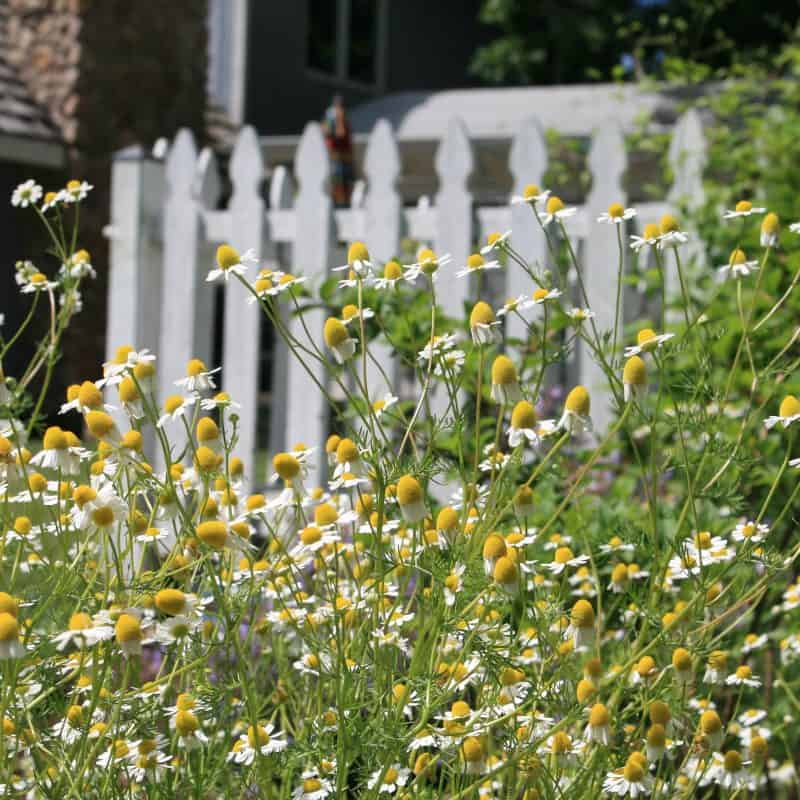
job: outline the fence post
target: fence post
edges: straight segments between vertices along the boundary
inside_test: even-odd
[[[161,318],[161,233],[158,227],[163,208],[164,188],[164,164],[150,157],[139,145],[117,152],[114,157],[111,180],[111,216],[106,351],[108,359],[113,358],[117,347],[126,344],[158,353]],[[145,452],[152,453],[153,433],[148,427],[145,433]],[[112,397],[109,402],[116,404],[118,398]]]
[[[704,203],[703,174],[707,158],[705,141],[700,115],[696,109],[689,109],[680,118],[674,127],[669,149],[668,157],[673,176],[673,184],[668,195],[668,201],[677,214],[681,207],[690,212],[696,211]],[[693,262],[696,267],[704,265],[705,253],[696,231],[689,230],[690,239],[681,254],[687,265]],[[674,258],[670,257],[665,260],[667,296],[674,296],[678,291],[677,269]]]
[[[237,279],[228,282],[225,293],[225,307],[223,381],[226,391],[243,407],[239,418],[239,434],[238,451],[245,463],[247,473],[252,482],[256,465],[256,428],[258,416],[260,329],[262,313],[259,304],[247,302],[251,295]],[[241,251],[253,249],[259,259],[264,251],[265,207],[261,192],[264,168],[260,145],[254,128],[246,125],[239,134],[231,156],[229,170],[234,190],[229,205],[231,221],[232,244]],[[247,279],[251,282],[256,278],[252,267]]]
[[[624,139],[616,120],[607,120],[593,136],[588,160],[592,176],[592,187],[586,201],[587,233],[584,250],[582,273],[590,307],[595,313],[595,323],[601,337],[613,331],[617,290],[616,279],[619,256],[617,225],[597,223],[597,217],[614,202],[625,204],[626,198],[621,182],[627,163]],[[579,380],[592,394],[592,415],[597,429],[601,432],[607,428],[612,418],[612,411],[607,386],[607,379],[601,367],[583,349],[578,355]],[[620,333],[623,327],[624,309],[621,309]],[[625,232],[621,231],[623,238],[623,253],[625,253]],[[612,362],[619,354],[611,353]],[[618,340],[618,351],[622,343]]]
[[[288,365],[290,357],[287,345],[279,334],[275,331],[273,339],[269,442],[269,453],[281,452],[288,446],[285,440],[288,410],[286,389],[288,376]],[[269,211],[283,212],[291,210],[294,203],[295,190],[291,175],[285,166],[279,164],[273,172],[269,189]],[[266,268],[277,270],[281,269],[280,246],[274,239],[271,229],[265,238],[268,240],[264,263]],[[284,324],[288,327],[290,323],[290,310],[286,303],[276,305]],[[271,324],[264,320],[261,324]]]
[[[463,316],[463,305],[469,294],[469,279],[454,279],[453,274],[464,266],[471,250],[473,233],[473,197],[467,184],[474,165],[472,149],[465,126],[459,118],[453,117],[449,122],[446,133],[437,150],[435,164],[440,187],[435,200],[436,223],[435,249],[438,256],[448,253],[452,256],[452,262],[441,270],[447,275],[446,291],[443,284],[445,275],[439,274],[440,291],[437,297],[447,315],[460,320]]]
[[[161,399],[177,392],[174,382],[184,376],[188,361],[196,356],[206,361],[212,354],[199,351],[197,346],[201,331],[214,323],[211,319],[202,319],[198,313],[198,294],[202,289],[206,274],[211,265],[200,264],[200,220],[194,191],[197,160],[197,152],[192,132],[183,128],[177,135],[169,151],[166,162],[166,197],[163,220],[163,246],[160,344],[158,350],[160,362],[159,381]]]
[[[376,261],[376,269],[380,270],[383,263],[399,255],[401,227],[402,200],[396,186],[401,167],[400,155],[390,123],[381,118],[376,124],[370,136],[364,159],[364,169],[368,182],[365,210],[366,218],[367,245],[372,258]],[[396,383],[396,365],[392,357],[392,349],[387,342],[380,340],[372,344],[371,351],[373,358],[380,363],[392,383]],[[377,391],[391,391],[394,387],[386,384],[380,372],[370,361],[368,367],[369,392],[373,401],[372,393]]]
[[[329,191],[329,178],[330,168],[324,140],[319,124],[313,121],[307,124],[301,137],[296,154],[296,171],[299,182],[299,190],[296,200],[296,230],[293,252],[293,262],[298,270],[309,278],[309,287],[316,291],[319,285],[327,276],[332,237],[332,203]],[[302,441],[310,447],[322,448],[327,430],[327,402],[295,355],[289,359],[287,387],[287,447]],[[317,346],[323,349],[322,336],[324,313],[322,309],[314,308],[303,313],[306,325]],[[306,336],[298,319],[292,316],[291,331],[300,341],[306,342]],[[320,448],[317,458],[317,473],[311,479],[322,480],[324,453]],[[308,365],[322,382],[327,380],[324,370],[312,360]]]
[[[215,286],[206,281],[206,269],[210,269],[214,264],[215,256],[215,244],[210,238],[205,229],[203,216],[201,214],[198,238],[198,268],[199,272],[198,289],[196,296],[196,313],[198,320],[214,321],[215,307]],[[196,163],[192,193],[198,208],[214,211],[221,195],[222,185],[215,155],[211,148],[207,147],[201,151]],[[198,324],[195,346],[197,352],[205,355],[210,359],[214,351],[214,324]]]
[[[524,123],[514,137],[510,149],[509,164],[513,179],[513,193],[521,197],[527,184],[542,185],[547,166],[547,149],[544,136],[537,120],[533,117]],[[531,209],[527,204],[516,204],[510,206],[512,234],[511,239],[514,249],[535,269],[545,265],[547,250],[546,238]],[[532,294],[534,288],[529,277],[520,267],[509,260],[507,265],[506,290],[509,298]],[[527,339],[527,331],[524,322],[515,314],[506,317],[506,333],[509,337]]]

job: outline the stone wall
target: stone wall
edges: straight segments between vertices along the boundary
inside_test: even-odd
[[[87,178],[96,188],[82,214],[82,245],[91,252],[99,279],[86,287],[83,312],[76,320],[65,346],[65,378],[69,381],[96,377],[105,351],[107,265],[108,245],[101,232],[108,221],[111,153],[134,142],[149,147],[162,136],[171,137],[179,127],[189,126],[203,142],[206,100],[207,0],[5,0],[8,16],[8,59],[16,66],[33,97],[44,107],[70,147],[68,177]]]

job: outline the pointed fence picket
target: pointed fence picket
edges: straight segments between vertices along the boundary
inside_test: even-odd
[[[228,207],[218,207],[224,184],[212,151],[198,152],[190,132],[179,131],[163,163],[128,150],[115,161],[112,179],[112,236],[108,352],[123,342],[158,350],[161,400],[176,391],[174,381],[183,375],[188,361],[197,356],[212,367],[215,293],[224,293],[223,365],[222,386],[240,405],[237,453],[245,460],[251,484],[264,484],[266,474],[255,474],[255,452],[268,448],[271,453],[299,442],[322,448],[329,424],[329,408],[319,386],[329,387],[330,376],[308,357],[304,367],[275,335],[269,439],[258,441],[259,373],[262,325],[270,325],[240,282],[232,279],[223,287],[205,282],[217,244],[228,241],[242,252],[252,247],[262,267],[304,276],[313,292],[344,262],[344,246],[356,240],[365,240],[379,269],[386,260],[399,255],[403,236],[433,247],[439,255],[449,253],[452,260],[438,272],[437,295],[447,314],[460,318],[464,304],[475,297],[476,286],[453,275],[491,231],[513,230],[513,249],[536,269],[551,266],[546,240],[527,205],[510,202],[530,183],[542,185],[548,163],[544,134],[533,116],[515,132],[508,157],[513,189],[507,204],[476,207],[469,183],[476,164],[468,132],[459,118],[450,119],[434,159],[439,188],[433,202],[424,197],[413,207],[404,206],[398,187],[402,166],[398,145],[389,123],[380,120],[370,135],[364,162],[364,181],[358,183],[349,208],[333,208],[329,190],[330,166],[320,125],[309,122],[299,140],[293,173],[279,166],[267,177],[257,133],[248,126],[240,132],[226,171],[231,190]],[[626,147],[617,121],[609,119],[593,131],[588,163],[593,181],[588,195],[566,227],[578,255],[583,280],[600,335],[609,335],[614,326],[618,253],[616,227],[595,222],[611,201],[625,203]],[[667,212],[696,207],[702,200],[702,174],[706,160],[701,120],[695,111],[688,111],[676,124],[668,157],[675,178],[666,202],[638,204],[638,216],[621,229],[625,237]],[[309,349],[320,347],[325,310],[317,306],[298,318],[290,301],[281,301],[281,319],[293,338]],[[595,391],[603,380],[591,358],[577,345],[569,377]],[[530,294],[533,288],[527,274],[510,264],[502,276],[504,298]],[[378,341],[371,352],[394,382],[397,377],[388,343]],[[613,414],[610,399],[593,392],[595,423],[601,429]],[[373,362],[368,363],[368,388],[373,400],[390,388]],[[511,317],[506,324],[508,337],[523,337],[524,327]],[[565,287],[577,305],[585,305],[577,281]]]

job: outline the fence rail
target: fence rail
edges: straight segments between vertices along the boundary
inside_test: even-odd
[[[307,277],[313,288],[326,278],[344,244],[364,239],[374,259],[384,261],[398,254],[404,235],[431,245],[439,253],[451,253],[456,270],[464,264],[475,244],[491,232],[512,229],[515,249],[531,263],[547,263],[546,241],[523,205],[476,206],[468,184],[474,168],[473,149],[466,127],[453,117],[439,143],[435,163],[439,189],[432,202],[424,198],[414,207],[405,207],[396,187],[402,165],[392,126],[382,119],[370,134],[364,161],[365,181],[356,187],[350,208],[334,210],[328,190],[329,162],[320,125],[308,123],[296,149],[294,174],[280,166],[270,174],[267,202],[261,192],[266,170],[256,132],[248,126],[240,132],[227,167],[232,192],[226,208],[218,208],[223,186],[214,152],[198,151],[191,133],[183,129],[175,138],[163,163],[135,148],[119,153],[113,164],[108,353],[124,342],[158,352],[161,398],[174,392],[173,381],[182,375],[190,358],[212,359],[214,286],[204,281],[217,244],[227,240],[241,250],[253,248],[265,266],[277,269],[286,262]],[[269,442],[257,442],[257,407],[261,313],[257,305],[245,302],[245,289],[233,281],[225,287],[223,340],[224,388],[243,406],[238,451],[251,471],[250,481],[261,484],[266,476],[252,474],[258,445],[276,450],[301,441],[320,446],[327,432],[325,402],[303,369],[279,349],[274,360],[273,401]],[[600,330],[613,327],[617,252],[616,234],[612,227],[594,223],[611,202],[626,202],[623,180],[628,162],[623,134],[615,120],[608,120],[593,131],[588,163],[592,179],[590,191],[568,226]],[[701,203],[705,146],[699,116],[690,109],[675,124],[669,154],[674,180],[666,202],[640,204],[630,232],[676,207]],[[514,135],[508,160],[516,195],[529,183],[541,183],[548,165],[544,134],[533,118]],[[468,280],[448,280],[442,299],[446,311],[458,316],[472,289]],[[575,379],[591,388],[603,380],[594,362],[575,353]],[[509,297],[530,293],[529,281],[521,270],[507,269],[504,290]],[[310,330],[321,335],[323,311],[311,310],[306,320]],[[609,404],[595,403],[595,420],[600,427],[609,421]],[[509,335],[521,335],[521,321],[508,318]]]

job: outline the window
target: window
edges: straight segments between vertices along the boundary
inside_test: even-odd
[[[322,73],[340,82],[380,87],[382,83],[381,67],[383,57],[388,3],[384,0],[308,0],[307,64],[310,69]]]
[[[309,0],[308,41],[308,53],[307,60],[309,68],[330,74],[336,74],[337,50],[336,34],[337,30],[337,0]]]

